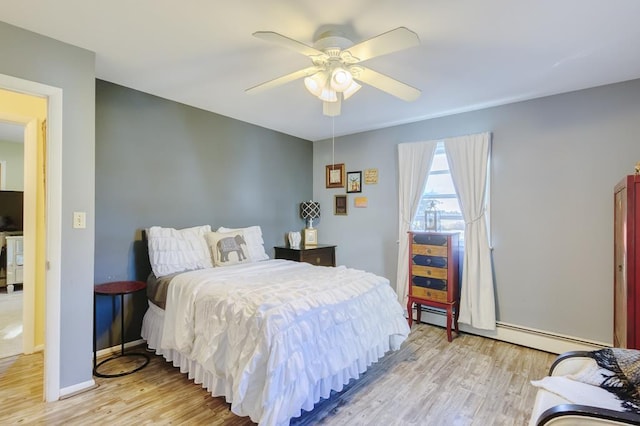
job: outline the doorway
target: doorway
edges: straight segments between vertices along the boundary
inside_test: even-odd
[[[0,359],[25,353],[25,343],[23,337],[24,323],[23,312],[25,312],[24,304],[34,302],[24,298],[22,290],[23,284],[23,215],[25,172],[24,145],[25,125],[0,120],[0,305]],[[31,341],[28,350],[35,345]],[[45,104],[40,101],[40,106],[44,108]],[[30,323],[36,319],[28,319]],[[1,93],[7,96],[7,91]],[[28,307],[27,311],[33,310]]]
[[[61,265],[61,219],[62,203],[61,199],[62,155],[62,89],[6,75],[0,74],[0,87],[12,91],[47,99],[46,160],[46,178],[45,227],[44,248],[46,263],[44,278],[46,293],[43,303],[44,307],[44,340],[46,344],[44,349],[44,400],[53,401],[60,399],[60,321]],[[24,237],[25,241],[24,262],[30,264],[35,258],[36,234],[33,228],[36,219],[28,216],[28,212],[35,211],[34,199],[25,196]],[[36,121],[7,111],[1,112],[4,120],[26,124],[25,141],[37,132]],[[24,278],[25,282],[34,278],[29,276],[32,268],[26,268]],[[25,157],[32,158],[35,154],[25,145]],[[23,316],[34,315],[34,313],[25,312]],[[29,339],[25,328],[25,342]],[[28,297],[25,290],[24,298]],[[27,206],[32,206],[32,210]]]

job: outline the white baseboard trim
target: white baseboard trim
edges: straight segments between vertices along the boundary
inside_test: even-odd
[[[530,328],[519,326],[501,322],[498,322],[495,331],[483,330],[474,328],[465,324],[459,324],[459,328],[461,332],[477,335],[503,341],[552,353],[559,354],[564,352],[577,350],[590,351],[601,349],[605,347],[611,347],[611,344],[588,340]],[[442,327],[446,327],[446,314],[442,311],[437,310],[426,307],[422,312],[421,321],[430,324]]]
[[[76,394],[88,391],[97,387],[97,385],[93,379],[91,380],[80,383],[64,388],[60,389],[59,399],[65,399],[76,395]],[[120,353],[121,349],[121,345],[111,347],[102,349],[96,352],[98,358],[109,355],[114,355]],[[147,343],[142,339],[125,343],[125,349]]]
[[[75,395],[92,389],[98,386],[92,378],[91,380],[80,383],[68,387],[60,388],[59,399],[65,399]]]
[[[96,354],[98,358],[108,355],[113,355],[117,354],[121,352],[121,345],[119,344],[111,347],[98,350]],[[129,348],[145,344],[147,342],[143,339],[139,339],[131,342],[125,342],[125,349],[129,349]]]

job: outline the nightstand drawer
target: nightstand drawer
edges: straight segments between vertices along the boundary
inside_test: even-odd
[[[307,263],[320,266],[335,266],[335,246],[331,245],[319,245],[317,246],[302,246],[299,248],[284,247],[278,246],[274,247],[276,259],[283,259]]]
[[[333,266],[334,260],[334,256],[333,249],[317,249],[313,250],[306,251],[300,256],[300,261],[309,263],[315,265]]]

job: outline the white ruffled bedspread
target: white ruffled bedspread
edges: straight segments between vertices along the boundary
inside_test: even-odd
[[[352,378],[356,378],[390,349],[397,350],[410,332],[403,311],[387,279],[366,272],[344,267],[321,267],[281,260],[268,261],[186,272],[175,277],[169,286],[160,348],[162,353],[179,353],[189,361],[182,359],[181,364],[196,363],[210,375],[207,386],[213,395],[224,395],[233,412],[241,416],[248,416],[261,425],[280,425],[301,414],[301,409],[311,410],[320,397],[328,398],[332,389],[339,391]]]

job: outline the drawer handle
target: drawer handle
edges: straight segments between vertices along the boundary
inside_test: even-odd
[[[427,249],[427,253],[430,254],[431,254],[432,250],[431,249]]]
[[[427,275],[429,275],[430,276],[432,272],[429,270],[426,271]]]
[[[318,257],[316,259],[316,264],[320,264],[321,263],[321,259],[322,258]]]

